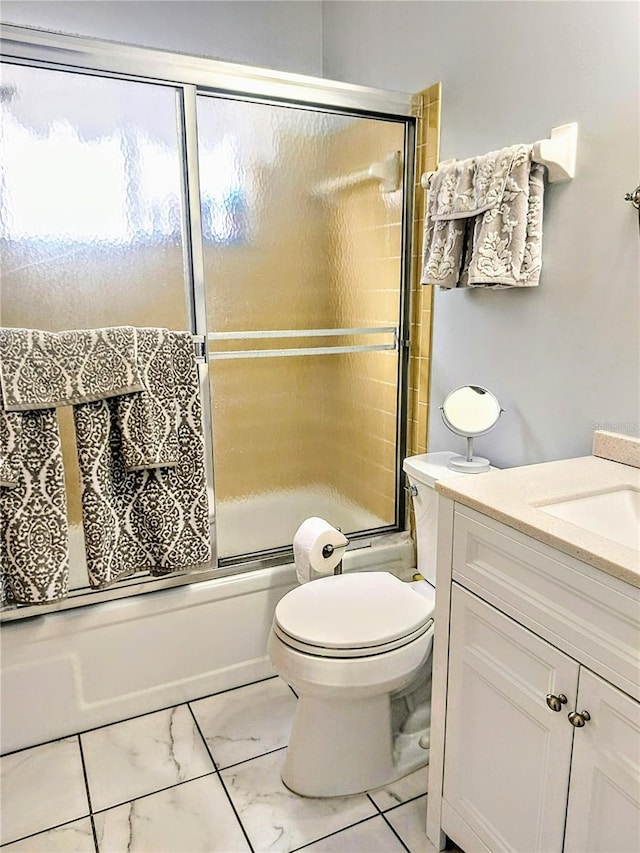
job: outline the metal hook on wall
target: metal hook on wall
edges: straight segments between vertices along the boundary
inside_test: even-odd
[[[639,231],[640,229],[640,183],[633,191],[625,194],[624,199],[625,201],[629,201],[635,207],[638,212],[638,217]]]

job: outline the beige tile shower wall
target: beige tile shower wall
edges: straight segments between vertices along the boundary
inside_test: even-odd
[[[395,353],[379,352],[336,357],[332,390],[333,400],[324,434],[327,447],[321,457],[331,462],[333,479],[338,489],[377,517],[381,523],[392,524],[394,519],[396,402],[397,358]],[[348,327],[397,326],[399,317],[399,290],[401,271],[402,222],[402,192],[383,193],[377,181],[361,182],[341,192],[330,207],[329,243],[337,325]],[[356,123],[335,137],[330,161],[334,175],[347,175],[362,171],[385,154],[403,149],[403,127],[397,124],[377,122],[374,128],[370,123]],[[353,339],[353,343],[380,343],[382,338]]]
[[[280,158],[288,163],[287,171],[266,166],[251,178],[260,191],[252,206],[252,223],[245,243],[227,246],[208,245],[205,250],[208,326],[216,331],[314,328],[334,325],[332,306],[327,290],[327,256],[322,205],[309,190],[317,176],[309,175],[308,162],[300,155],[308,144],[322,144],[317,140],[301,139],[292,134],[279,138]],[[216,491],[219,500],[232,500],[269,490],[279,491],[309,485],[316,481],[308,462],[318,456],[321,425],[317,416],[317,388],[322,379],[322,366],[315,357],[277,358],[212,361],[210,367],[216,464]],[[289,346],[298,348],[318,342],[297,339],[262,341],[247,340],[228,346],[232,349],[253,349]]]
[[[415,95],[415,114],[417,119],[416,138],[413,251],[411,279],[411,310],[408,429],[408,453],[413,454],[426,452],[429,398],[430,364],[433,287],[420,285],[422,245],[426,199],[426,193],[419,184],[422,172],[436,170],[439,154],[441,84],[437,83]]]

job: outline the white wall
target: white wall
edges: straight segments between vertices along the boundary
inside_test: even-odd
[[[350,82],[413,92],[441,79],[443,86],[441,158],[464,158],[518,142],[531,142],[546,135],[552,126],[578,120],[580,134],[576,177],[572,183],[548,187],[545,203],[542,281],[533,291],[461,291],[436,293],[431,401],[438,405],[448,390],[469,382],[489,386],[507,410],[493,433],[476,441],[476,449],[503,467],[589,453],[593,426],[604,423],[622,432],[638,433],[640,417],[640,260],[637,216],[622,196],[637,185],[639,175],[639,6],[632,2],[324,2],[324,75]],[[435,405],[430,418],[430,449],[462,449],[462,440],[445,431]]]
[[[322,59],[321,42],[321,2],[314,0],[299,2],[292,0],[262,0],[199,2],[139,2],[135,0],[91,0],[44,2],[37,0],[3,0],[0,10],[0,19],[4,22],[118,41],[289,71],[320,76]]]

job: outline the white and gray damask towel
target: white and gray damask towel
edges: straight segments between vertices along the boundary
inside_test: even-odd
[[[131,327],[57,332],[0,327],[0,387],[3,411],[0,420],[0,564],[4,602],[14,604],[36,604],[54,601],[67,595],[69,564],[65,482],[59,431],[55,407],[80,401],[139,391],[143,387],[138,373],[135,330]]]
[[[16,413],[3,411],[3,398],[0,392],[0,604],[38,604],[57,600],[67,595],[69,565],[66,499],[63,463],[57,418],[54,408]]]
[[[495,288],[536,286],[539,282],[541,259],[543,185],[543,167],[531,160],[532,146],[517,145],[476,158],[457,162],[439,169],[431,180],[423,245],[423,266],[421,283],[438,285],[443,288],[466,287],[486,287]]]
[[[12,488],[19,483],[21,463],[20,449],[21,415],[15,412],[6,412],[2,406],[2,393],[0,388],[0,487]]]
[[[55,406],[74,404],[84,482],[83,507],[91,585],[103,586],[142,568],[161,574],[209,561],[211,554],[198,381],[191,336],[162,329],[116,328],[55,333],[23,329],[0,328],[0,391],[6,387],[11,402],[5,406],[0,392],[0,599],[1,603],[37,604],[64,598],[68,591],[68,538],[63,464]]]
[[[131,417],[123,417],[119,411],[120,401],[112,399],[74,405],[74,416],[78,454],[82,483],[82,506],[88,569],[91,585],[95,587],[109,586],[118,580],[141,570],[148,570],[154,574],[163,574],[207,563],[211,557],[211,548],[198,375],[191,333],[167,332],[171,350],[176,410],[177,464],[128,472],[123,451],[121,428],[123,423],[131,424]]]
[[[89,330],[80,330],[56,332],[15,328],[0,328],[0,385],[2,389],[5,409],[11,411],[43,409],[100,399],[144,390],[137,366],[136,331],[132,326]]]
[[[138,328],[136,332],[137,365],[144,390],[139,393],[120,397],[117,402],[117,413],[122,442],[125,470],[130,471],[177,465],[179,459],[178,436],[178,416],[176,398],[175,374],[173,363],[172,333],[163,328]]]

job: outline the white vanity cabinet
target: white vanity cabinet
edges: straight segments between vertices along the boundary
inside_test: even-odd
[[[431,753],[427,832],[434,844],[442,846],[445,832],[465,851],[566,853],[636,853],[640,848],[640,711],[638,677],[640,640],[640,601],[637,589],[468,508],[441,497],[439,541]]]
[[[581,668],[577,707],[589,710],[591,719],[585,727],[577,731],[574,736],[568,809],[564,847],[566,853],[585,853],[589,851],[640,851],[640,805],[638,798],[640,783],[640,704],[585,668]]]

